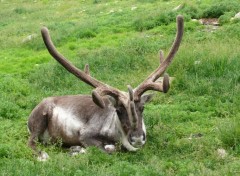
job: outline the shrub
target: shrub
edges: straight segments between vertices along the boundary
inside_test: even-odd
[[[8,157],[9,153],[8,148],[8,146],[4,144],[0,144],[0,158],[3,158]]]
[[[26,96],[30,93],[28,85],[25,81],[20,81],[16,78],[5,76],[7,77],[2,78],[1,81],[2,84],[0,84],[0,105],[1,109],[0,114],[0,118],[4,118],[9,119],[18,118],[22,116],[24,112],[24,111],[27,107],[28,101],[26,100]]]
[[[219,32],[215,34],[220,38],[223,38],[227,40],[230,38],[236,38],[236,39],[240,38],[240,23],[237,21],[240,21],[240,20],[236,21],[234,19],[233,23],[231,23],[228,25],[227,25],[222,29],[218,31]]]
[[[93,0],[93,4],[97,4],[101,2],[101,0]]]
[[[226,1],[224,1],[220,3],[217,3],[209,7],[204,10],[203,9],[202,17],[207,18],[218,18],[222,15],[224,15],[224,13],[229,12],[237,12],[239,10],[240,6],[240,4],[236,2]]]
[[[155,27],[162,25],[167,25],[171,23],[171,22],[175,22],[177,14],[177,12],[176,12],[170,11],[172,12],[164,12],[159,14],[152,15],[145,17],[141,17],[134,21],[133,25],[136,31],[141,31],[153,29]]]
[[[155,23],[154,19],[150,18],[147,18],[141,17],[137,19],[133,22],[134,29],[137,31],[141,31],[140,32],[142,31],[151,29],[155,27]]]
[[[84,30],[80,30],[76,35],[77,38],[91,38],[96,37],[96,33],[90,29],[86,29]]]
[[[220,125],[218,131],[220,140],[221,140],[226,147],[229,147],[235,150],[236,150],[236,152],[240,153],[240,119],[239,121],[240,114],[238,114],[237,117],[232,120]]]
[[[17,118],[21,117],[19,115],[19,106],[14,103],[15,102],[7,101],[6,99],[2,100],[1,98],[1,104],[0,102],[1,107],[0,116],[2,118],[10,119]]]
[[[182,14],[184,17],[185,21],[189,21],[192,18],[198,18],[200,15],[200,10],[190,4],[183,4],[183,7],[180,9],[176,11],[167,11],[159,13],[160,12],[150,14],[146,16],[147,15],[143,15],[138,18],[133,22],[133,26],[136,31],[140,31],[149,30],[154,28],[158,26],[164,25],[168,25],[176,21],[176,16],[180,14]]]
[[[15,11],[14,12],[18,14],[25,14],[29,12],[24,8],[17,8],[13,10]]]
[[[234,15],[236,13],[232,12],[226,12],[226,14],[225,12],[223,16],[222,14],[219,18],[219,23],[222,24],[229,23],[231,19]]]
[[[159,15],[156,19],[156,26],[165,25],[167,25],[171,22],[175,21],[177,15],[173,12],[165,12],[167,13],[163,13]]]
[[[180,13],[186,15],[184,16],[189,16],[187,17],[194,19],[192,18],[196,19],[199,18],[200,14],[200,9],[197,8],[197,7],[190,4],[185,3],[180,11],[179,11]]]

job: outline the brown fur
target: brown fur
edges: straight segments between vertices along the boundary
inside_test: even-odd
[[[108,119],[112,118],[113,114],[117,114],[122,126],[123,131],[127,138],[133,133],[138,136],[143,135],[142,124],[142,112],[143,106],[145,102],[136,103],[137,107],[137,112],[139,120],[137,126],[137,128],[133,131],[131,128],[131,123],[129,120],[127,112],[125,108],[121,105],[118,107],[114,107],[108,98],[103,98],[107,108],[102,109],[93,102],[91,96],[85,95],[75,95],[71,96],[50,97],[42,101],[32,112],[29,118],[28,125],[31,134],[29,140],[29,145],[33,150],[37,151],[36,146],[36,141],[42,137],[46,129],[51,137],[51,142],[55,142],[60,138],[65,146],[73,146],[78,145],[86,147],[92,145],[97,146],[104,150],[104,145],[109,144],[114,144],[119,142],[119,137],[120,129],[115,129],[115,131],[107,131],[104,135],[99,132],[103,129],[105,124]],[[54,120],[53,115],[53,111],[55,107],[60,107],[66,111],[71,110],[71,113],[74,113],[77,121],[81,121],[83,124],[83,128],[93,128],[89,130],[88,129],[88,133],[81,134],[81,129],[74,135],[70,138],[66,135],[63,129]],[[96,123],[93,125],[89,123]]]

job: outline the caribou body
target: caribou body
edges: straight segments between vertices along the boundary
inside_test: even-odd
[[[135,151],[144,145],[146,141],[146,129],[143,117],[144,104],[151,100],[153,94],[143,94],[149,90],[159,91],[166,93],[169,88],[169,79],[168,75],[164,73],[174,57],[180,45],[183,33],[183,16],[177,16],[177,29],[176,38],[168,55],[165,59],[161,50],[160,53],[160,66],[152,73],[140,84],[134,90],[128,85],[128,92],[124,92],[105,84],[94,78],[90,74],[88,64],[83,71],[77,68],[73,65],[63,56],[58,52],[52,42],[47,28],[43,27],[41,31],[44,42],[49,52],[64,68],[84,82],[95,88],[92,92],[92,95],[73,95],[53,97],[48,97],[35,107],[30,115],[28,122],[28,127],[30,132],[29,145],[35,152],[40,160],[48,159],[48,155],[44,152],[37,150],[36,142],[39,140],[44,143],[53,142],[61,140],[62,144],[69,147],[80,146],[84,148],[88,146],[96,146],[104,151],[109,152],[115,151],[115,145],[119,143],[129,151]],[[164,74],[162,82],[156,81]]]

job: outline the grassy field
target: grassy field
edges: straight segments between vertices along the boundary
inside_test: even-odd
[[[105,0],[71,0],[67,1],[31,0],[1,0],[0,5],[0,150],[0,175],[107,175],[125,176],[136,175],[240,175],[240,169],[240,32],[240,20],[229,21],[240,10],[240,0],[212,0],[175,1],[169,0],[131,0],[127,1]],[[87,153],[74,157],[69,157],[68,150],[61,148],[58,144],[46,147],[39,144],[49,154],[51,159],[46,162],[38,162],[27,145],[28,134],[26,124],[30,112],[44,97],[73,94],[90,94],[92,89],[80,81],[61,67],[48,53],[41,38],[40,28],[46,25],[49,29],[53,40],[60,52],[82,70],[87,62],[90,66],[91,74],[98,79],[122,90],[126,90],[128,84],[135,87],[150,73],[159,65],[158,52],[161,48],[166,55],[174,39],[176,26],[175,19],[178,14],[182,14],[185,19],[185,26],[184,37],[178,53],[168,70],[170,76],[175,77],[170,90],[167,94],[157,93],[152,102],[146,105],[144,113],[147,130],[147,143],[142,149],[135,153],[125,152],[117,152],[111,155],[106,154],[93,147],[87,149]],[[211,26],[204,26],[193,20],[202,18],[219,18],[220,25],[216,30]],[[172,10],[180,5],[180,10]],[[226,153],[221,156],[220,151]]]

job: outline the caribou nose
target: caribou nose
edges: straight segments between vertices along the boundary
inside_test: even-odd
[[[136,143],[135,144],[139,146],[143,145],[142,144],[142,141],[136,141]]]
[[[133,146],[138,148],[143,146],[143,143],[140,141],[136,141],[138,142],[135,142],[132,144]]]
[[[135,140],[136,145],[137,144],[141,144],[142,142],[141,138],[139,138]]]
[[[131,144],[136,147],[140,147],[144,145],[145,143],[144,139],[143,141],[143,136],[139,136],[141,137],[132,137],[131,140]]]

